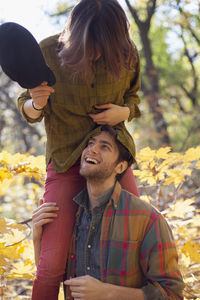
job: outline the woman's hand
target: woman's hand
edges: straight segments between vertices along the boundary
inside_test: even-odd
[[[42,237],[43,225],[49,223],[53,221],[57,216],[56,212],[57,212],[59,208],[56,205],[56,203],[43,203],[43,200],[40,200],[40,206],[36,209],[33,212],[32,220],[33,228],[33,241],[40,241]]]
[[[48,86],[47,87],[47,82],[43,82],[41,85],[36,87],[32,89],[29,89],[29,92],[34,103],[34,105],[37,109],[41,109],[45,106],[46,106],[48,99],[50,95],[50,94],[54,92],[54,89],[52,87]]]
[[[108,125],[113,126],[123,121],[127,120],[130,114],[130,109],[127,107],[117,105],[113,104],[109,103],[111,104],[98,105],[94,106],[98,109],[105,109],[105,111],[95,114],[89,114],[89,115],[93,120],[96,123],[100,125]]]

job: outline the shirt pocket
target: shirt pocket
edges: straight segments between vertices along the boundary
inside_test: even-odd
[[[116,281],[116,284],[126,283],[126,284],[131,286],[134,281],[135,286],[139,286],[141,282],[140,277],[141,271],[139,262],[140,260],[140,251],[141,241],[137,240],[109,240],[109,249],[107,255],[107,261],[106,265],[107,265],[106,271],[108,276],[114,277]]]

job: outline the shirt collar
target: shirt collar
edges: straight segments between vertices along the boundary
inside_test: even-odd
[[[121,186],[119,182],[117,180],[116,183],[114,187],[112,189],[113,190],[112,195],[111,192],[111,190],[105,195],[101,196],[99,200],[100,200],[100,204],[98,207],[102,206],[103,205],[110,200],[109,202],[113,202],[115,208],[117,208],[117,203],[118,205],[119,198],[121,191]],[[78,195],[73,198],[73,201],[77,203],[79,206],[87,209],[88,207],[88,194],[87,189],[83,189]],[[110,197],[110,193],[111,195]]]
[[[120,184],[117,180],[112,194],[112,195],[110,199],[110,203],[112,201],[115,208],[117,208],[119,199],[121,192],[122,189]]]

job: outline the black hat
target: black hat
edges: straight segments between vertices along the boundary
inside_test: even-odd
[[[43,81],[47,81],[50,86],[54,85],[56,81],[55,75],[46,63],[38,43],[30,32],[19,24],[11,22],[6,22],[8,23],[3,23],[0,27],[0,64],[3,70],[7,76],[14,81],[18,82],[21,87],[29,89],[40,85]]]

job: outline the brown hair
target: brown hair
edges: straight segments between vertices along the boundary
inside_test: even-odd
[[[118,162],[126,161],[128,163],[128,167],[132,165],[133,163],[133,157],[126,147],[118,141],[117,137],[117,133],[115,129],[112,126],[108,125],[102,125],[101,130],[101,131],[109,133],[114,139],[116,144],[118,148],[119,154],[117,162],[120,163]]]
[[[59,52],[59,56],[61,59],[61,64],[72,69],[74,75],[80,75],[87,83],[92,79],[94,72],[94,67],[99,54],[103,60],[106,69],[114,78],[119,78],[123,67],[130,69],[137,60],[136,48],[130,38],[128,30],[129,24],[124,11],[117,1],[118,0],[80,0],[78,4],[72,10],[68,26],[65,27],[60,37],[60,41],[62,46]]]

